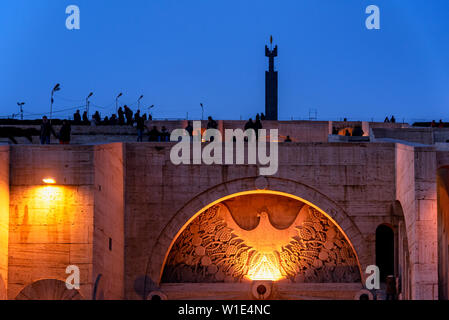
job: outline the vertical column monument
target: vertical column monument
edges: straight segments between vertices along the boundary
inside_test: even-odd
[[[265,100],[265,110],[266,120],[278,120],[278,72],[274,70],[274,59],[277,55],[277,45],[273,48],[272,43],[274,38],[270,37],[270,48],[267,46],[265,46],[265,54],[269,59],[269,69],[266,73],[266,86],[265,91],[266,95]]]

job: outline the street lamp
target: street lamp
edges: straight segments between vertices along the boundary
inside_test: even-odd
[[[90,92],[86,99],[86,110],[88,118],[89,118],[89,103],[90,105],[89,99],[93,94],[93,92]]]
[[[118,93],[120,94],[116,97],[116,113],[118,113],[118,100],[122,95],[122,93]]]
[[[25,102],[17,102],[17,104],[19,107],[19,111],[21,116],[21,120],[23,120],[23,104],[24,106]]]
[[[60,90],[61,88],[60,89],[60,85],[58,82],[54,87],[51,92],[51,102],[50,117],[50,121],[51,123],[52,115],[52,108],[54,100],[53,98],[54,94],[54,92],[56,92]]]
[[[203,103],[200,103],[200,105],[202,109],[202,115],[201,120],[203,120],[204,116],[204,108]]]
[[[138,110],[140,110],[140,101],[143,97],[143,95],[141,95],[138,100]]]

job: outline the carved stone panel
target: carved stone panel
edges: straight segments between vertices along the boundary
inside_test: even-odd
[[[308,205],[304,205],[290,227],[281,230],[274,227],[270,222],[270,214],[266,208],[261,209],[258,226],[251,230],[242,229],[235,221],[225,205],[219,203],[200,214],[181,234],[176,240],[168,256],[163,273],[162,283],[195,282],[207,283],[216,282],[238,282],[246,280],[284,280],[294,282],[321,283],[326,282],[360,282],[360,275],[356,258],[352,248],[336,225],[324,215]]]

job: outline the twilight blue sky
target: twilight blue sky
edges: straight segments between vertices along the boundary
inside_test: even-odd
[[[386,115],[394,114],[399,120],[436,119],[449,119],[449,0],[290,0],[269,1],[223,0],[125,0],[1,0],[0,7],[0,117],[17,112],[17,100],[25,101],[26,117],[36,118],[41,113],[48,113],[50,92],[55,83],[60,82],[63,90],[56,92],[54,110],[68,109],[83,105],[88,92],[93,91],[92,103],[105,115],[115,110],[115,96],[122,91],[121,103],[136,106],[136,99],[143,93],[142,108],[155,104],[154,118],[182,118],[189,112],[189,118],[201,118],[200,101],[206,106],[205,114],[220,119],[247,118],[264,110],[264,74],[268,63],[263,53],[271,33],[280,49],[275,68],[279,71],[279,114],[281,119],[308,118],[310,109],[318,109],[318,118],[335,120],[345,117],[356,120],[383,120]],[[371,4],[379,5],[381,12],[381,31],[365,29],[365,8]],[[65,7],[71,4],[79,5],[81,13],[81,29],[69,31],[65,26]],[[64,117],[74,112],[69,110],[54,115]]]

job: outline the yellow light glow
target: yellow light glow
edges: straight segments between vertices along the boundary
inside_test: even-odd
[[[44,178],[42,181],[46,184],[56,184],[56,183],[55,179],[51,178]]]
[[[52,203],[54,204],[56,200],[57,202],[61,201],[62,198],[63,200],[63,190],[61,187],[55,186],[47,186],[36,189],[36,193],[35,200],[40,203],[40,205],[44,207]]]
[[[279,269],[266,255],[262,255],[257,262],[253,264],[248,272],[247,277],[252,280],[265,281],[276,281],[282,279],[283,277]]]

